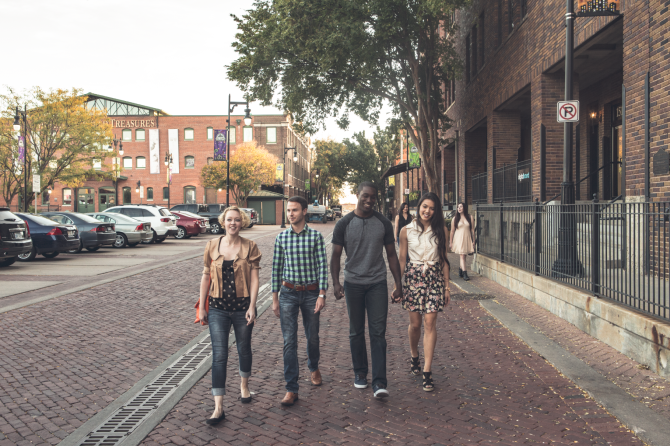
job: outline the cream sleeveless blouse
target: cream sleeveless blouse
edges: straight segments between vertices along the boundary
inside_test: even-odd
[[[410,262],[417,264],[422,264],[424,272],[427,268],[435,265],[439,263],[439,256],[437,242],[437,238],[433,236],[433,232],[430,226],[426,227],[422,233],[416,219],[406,226],[405,226],[408,242],[408,254]]]

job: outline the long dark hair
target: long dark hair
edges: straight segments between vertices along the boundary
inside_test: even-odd
[[[468,211],[467,203],[463,202],[457,204],[456,210],[457,209],[459,204],[463,206],[463,214],[470,225],[472,228],[472,220],[470,215]],[[452,228],[454,228],[454,232],[458,227],[460,221],[461,215],[462,214],[457,211],[455,216],[452,221]]]
[[[440,203],[439,198],[434,192],[426,192],[420,199],[417,205],[417,220],[416,224],[420,227],[423,233],[424,228],[420,218],[419,217],[420,208],[424,200],[430,200],[434,203],[435,209],[434,213],[430,221],[431,228],[433,233],[433,237],[436,238],[440,262],[444,264],[445,263],[450,266],[447,256],[446,247],[445,220],[442,212],[439,207]]]
[[[414,218],[413,217],[412,215],[409,211],[409,206],[407,202],[403,202],[400,207],[398,215],[402,218],[404,219],[403,211],[404,207],[407,207],[408,209],[408,218],[405,220],[410,221]]]

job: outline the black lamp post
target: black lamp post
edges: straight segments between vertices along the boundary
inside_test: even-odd
[[[15,118],[13,125],[13,129],[17,132],[22,131],[23,157],[24,166],[23,167],[24,178],[23,201],[24,212],[28,212],[27,191],[28,182],[27,161],[28,156],[27,145],[27,140],[26,136],[27,132],[27,106],[24,105],[24,109],[22,112],[17,105],[16,109]],[[23,123],[21,127],[20,118]]]
[[[286,153],[291,150],[294,150],[293,159],[294,163],[298,161],[297,148],[293,147],[285,147],[283,155],[284,164],[283,175],[283,179],[282,196],[285,192],[286,172]],[[282,221],[281,228],[286,228],[285,219],[285,201],[283,196],[282,199]]]
[[[229,94],[228,108],[227,129],[226,142],[227,152],[226,156],[227,168],[226,191],[226,209],[229,205],[229,198],[230,184],[229,179],[230,165],[231,151],[229,142],[230,130],[230,116],[234,109],[238,105],[246,105],[244,120],[245,126],[249,126],[252,120],[250,114],[249,102],[247,101],[242,102],[238,101],[231,101],[231,95]]]
[[[320,169],[317,169],[315,173],[315,178],[317,181],[315,181],[316,191],[316,196],[317,202],[319,199],[319,187],[316,185],[319,184],[318,180],[320,175]],[[325,205],[325,201],[324,199],[324,203]]]
[[[141,189],[141,182],[139,179],[137,182],[136,188],[136,192],[139,193]],[[142,198],[140,194],[140,204],[142,204]]]
[[[120,171],[122,159],[118,158],[114,164],[113,180],[115,192],[115,196],[114,198],[117,205],[119,201],[118,198],[118,178]],[[118,154],[122,157],[124,152],[123,150],[122,139],[114,137],[111,144],[109,145],[109,149],[112,149],[112,143],[115,152],[118,144],[119,148]]]
[[[167,174],[168,196],[168,209],[170,209],[170,195],[171,175],[171,171],[173,160],[172,154],[170,153],[166,153],[164,162],[167,167]]]

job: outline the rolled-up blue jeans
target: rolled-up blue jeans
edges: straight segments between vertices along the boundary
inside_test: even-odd
[[[383,281],[367,285],[355,284],[345,281],[344,286],[345,295],[350,323],[350,344],[354,373],[368,375],[368,363],[365,336],[365,316],[367,312],[369,334],[371,350],[372,370],[372,385],[380,384],[386,387],[387,383],[386,372],[386,355],[387,345],[385,337],[387,323],[388,303],[389,298],[387,282]]]
[[[246,311],[226,311],[210,307],[208,315],[208,321],[212,346],[213,359],[212,364],[212,395],[217,396],[226,394],[225,386],[226,382],[229,336],[232,325],[234,330],[239,360],[239,373],[242,378],[250,378],[252,363],[251,339],[253,324],[247,326]]]
[[[298,314],[302,313],[303,325],[307,342],[308,369],[312,372],[318,370],[320,357],[319,342],[319,313],[313,314],[317,302],[319,291],[298,291],[282,286],[279,297],[281,326],[284,343],[283,351],[284,367],[284,374],[286,382],[286,391],[296,393],[299,389],[298,379],[299,375],[299,364],[297,350]]]

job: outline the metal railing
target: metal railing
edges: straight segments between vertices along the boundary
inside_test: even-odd
[[[37,205],[37,208],[35,210],[35,206],[31,204],[29,207],[30,212],[39,213],[47,212],[52,211],[60,211],[60,205],[51,205],[47,204],[41,205]],[[8,206],[6,205],[0,204],[0,207],[8,207],[11,212],[23,212],[23,207],[19,207],[16,203]],[[69,208],[71,211],[71,205]]]
[[[443,206],[451,206],[456,204],[457,197],[456,196],[456,181],[449,183],[445,183],[444,186]]]
[[[488,200],[487,196],[488,182],[488,173],[480,173],[472,177],[472,200],[474,204],[481,203],[486,203]]]
[[[493,202],[528,202],[532,200],[532,160],[528,160],[504,166],[493,170]]]
[[[486,205],[477,207],[477,246],[478,252],[542,276],[548,277],[666,320],[670,320],[670,203],[601,203],[594,199],[593,203],[569,205],[522,204],[518,205]],[[571,273],[565,273],[565,259],[559,259],[559,223],[563,219],[563,227],[569,228],[566,241],[574,258],[567,259]]]

